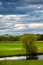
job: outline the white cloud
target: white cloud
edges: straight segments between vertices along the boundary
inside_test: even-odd
[[[34,29],[38,28],[36,29],[41,28],[43,27],[43,23],[30,23],[28,24],[15,24],[14,27],[15,30],[22,30],[28,28],[26,29],[31,29],[29,28]]]
[[[24,29],[24,24],[15,24],[14,27],[15,30],[20,30]]]
[[[23,18],[26,20],[32,20],[30,21],[39,20],[43,18],[41,17],[42,18],[39,17],[32,17],[28,18]]]
[[[38,13],[38,12],[43,13],[43,10],[40,10],[35,12]]]
[[[2,18],[4,16],[0,14],[0,18]]]
[[[43,23],[32,23],[28,25],[30,26],[28,27],[32,28],[36,28],[43,27]]]
[[[0,14],[0,35],[1,33],[12,33],[13,34],[14,32],[18,33],[18,32],[22,32],[22,30],[31,30],[31,29],[35,31],[35,30],[39,30],[40,29],[40,30],[43,29],[43,22],[41,22],[39,23],[39,21],[38,22],[32,22],[32,21],[37,21],[37,20],[40,20],[43,19],[43,16],[36,17],[36,16],[30,16],[28,14],[25,14],[25,15],[2,15]],[[28,32],[28,31],[25,31],[25,32]],[[15,31],[18,31],[18,32]],[[7,30],[8,29],[8,30]],[[30,31],[29,31],[30,32]],[[35,32],[34,33],[35,33]],[[39,33],[40,33],[40,32]]]
[[[37,17],[35,16],[31,16],[28,14],[24,14],[26,15],[0,15],[0,22],[7,22],[5,23],[9,22],[12,23],[10,22],[21,23],[21,20],[23,24],[23,22],[26,23],[24,22],[28,20],[28,22],[31,21],[36,21],[42,19],[43,19],[43,15],[42,17],[41,15]],[[35,12],[36,12],[36,11],[35,10]]]
[[[12,17],[16,18],[25,16],[27,15],[6,15],[3,17],[8,18],[12,18]]]

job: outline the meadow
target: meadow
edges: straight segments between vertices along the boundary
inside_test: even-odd
[[[23,43],[21,42],[6,42],[2,41],[4,42],[0,42],[0,56],[6,56],[11,55],[24,54],[26,53],[24,48],[23,47]],[[43,53],[43,42],[41,41],[37,41],[36,44],[38,49],[38,53]]]
[[[43,60],[18,60],[16,61],[0,61],[0,65],[43,65]]]

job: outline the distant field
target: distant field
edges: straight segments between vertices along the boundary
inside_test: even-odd
[[[40,41],[36,42],[38,50],[38,52],[43,52],[43,41]]]
[[[0,65],[43,65],[43,60],[19,60],[17,61],[0,61]]]
[[[0,48],[5,48],[3,47],[8,48],[22,48],[23,46],[22,42],[0,42]]]
[[[0,56],[5,56],[18,54],[25,54],[25,48],[24,50],[22,42],[0,42]],[[38,48],[38,52],[43,52],[43,42],[36,42],[36,44]]]
[[[23,44],[20,42],[0,42],[0,56],[6,56],[10,55],[21,54],[25,53],[25,50],[23,48]]]

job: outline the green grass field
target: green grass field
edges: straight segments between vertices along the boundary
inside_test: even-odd
[[[0,65],[43,65],[43,60],[19,60],[17,61],[0,61]]]
[[[0,56],[5,56],[18,54],[24,54],[25,53],[25,49],[23,49],[23,44],[20,42],[0,42]],[[17,60],[13,61],[15,60],[10,61],[9,59],[9,61],[5,60],[6,61],[0,61],[0,65],[43,65],[43,60]],[[43,42],[36,42],[36,44],[38,48],[38,52],[43,52]]]
[[[25,49],[23,49],[23,45],[22,42],[0,42],[0,56],[5,56],[12,55],[21,54],[25,54]],[[38,52],[43,52],[43,42],[36,42],[36,44],[38,48]]]
[[[36,42],[38,50],[38,52],[43,52],[43,41],[40,41]]]

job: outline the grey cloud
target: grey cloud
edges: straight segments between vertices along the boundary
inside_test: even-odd
[[[19,34],[19,32],[23,34],[23,33],[26,33],[26,32],[29,33],[29,32],[32,33],[33,32],[35,33],[37,31],[37,34],[38,32],[40,33],[39,31],[43,30],[43,25],[42,24],[43,24],[43,19],[42,20],[43,16],[41,15],[37,17],[32,15],[32,16],[28,14],[25,14],[25,15],[0,15],[1,18],[1,20],[0,20],[0,33],[1,33],[1,29],[2,31],[5,31],[5,33],[11,33],[11,34],[15,34],[18,33]],[[32,24],[32,25],[26,25],[26,24]],[[15,28],[15,24],[16,26],[19,26]],[[6,29],[9,30],[6,32]],[[38,20],[40,20],[40,24]],[[35,24],[35,27],[34,27],[34,24]],[[35,22],[36,20],[37,22]],[[22,23],[23,25],[21,25]],[[36,25],[39,24],[39,25]],[[36,23],[38,23],[36,24]],[[20,27],[20,26],[22,26]],[[37,20],[36,19],[37,19]],[[33,21],[34,21],[34,22]],[[17,24],[17,25],[16,24]],[[19,24],[20,24],[20,25]],[[41,24],[41,25],[40,25]]]

